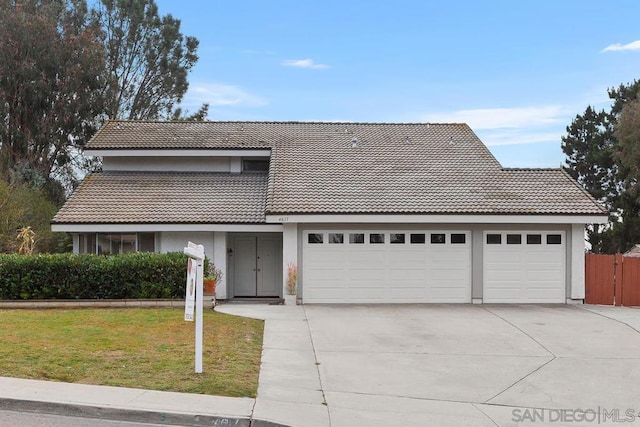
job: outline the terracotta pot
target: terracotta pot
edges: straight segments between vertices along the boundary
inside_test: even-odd
[[[204,293],[211,294],[215,294],[216,285],[216,281],[214,280],[203,280],[204,292]]]

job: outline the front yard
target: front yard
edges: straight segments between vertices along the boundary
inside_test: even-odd
[[[260,366],[264,321],[226,315],[208,310],[204,313],[204,339],[203,374],[194,374],[194,323],[183,321],[183,309],[79,309],[55,310],[0,310],[0,376],[173,391],[240,397],[256,397]]]

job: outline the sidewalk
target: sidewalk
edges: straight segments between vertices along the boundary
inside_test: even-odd
[[[41,412],[42,403],[63,405],[67,412],[78,412],[92,417],[110,419],[108,412],[100,411],[98,409],[119,410],[118,419],[130,419],[152,421],[167,421],[170,415],[181,415],[174,419],[188,421],[193,426],[193,421],[203,417],[209,419],[214,418],[234,420],[247,420],[251,419],[255,399],[247,398],[235,398],[183,393],[166,392],[118,387],[98,386],[0,377],[0,409],[12,409],[19,408],[24,411]],[[127,411],[143,412],[147,414],[131,414],[127,415]],[[73,408],[80,406],[88,409]],[[95,408],[93,413],[88,408]],[[208,421],[205,425],[211,425]]]
[[[212,419],[218,419],[218,425],[236,425],[269,426],[279,425],[292,426],[329,426],[329,415],[321,389],[319,373],[304,310],[301,306],[289,305],[241,305],[227,304],[216,307],[216,311],[236,315],[264,319],[265,325],[262,360],[257,398],[238,398],[115,387],[65,383],[0,377],[0,408],[13,409],[18,407],[37,412],[46,404],[60,405],[64,409],[98,418],[116,416],[120,419],[146,420],[169,424],[171,419],[190,425],[212,425]]]
[[[253,414],[254,418],[292,426],[326,427],[330,425],[329,414],[322,388],[317,362],[306,315],[302,305],[241,305],[227,304],[216,307],[216,311],[240,316],[264,319],[265,324],[262,359],[256,403]]]

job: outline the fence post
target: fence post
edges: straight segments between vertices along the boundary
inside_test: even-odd
[[[614,302],[615,306],[621,306],[622,304],[623,287],[624,267],[623,265],[624,259],[623,255],[620,253],[615,254],[614,272]]]

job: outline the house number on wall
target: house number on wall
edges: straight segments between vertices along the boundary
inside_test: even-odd
[[[279,217],[278,220],[278,222],[287,222],[289,221],[289,217]]]

